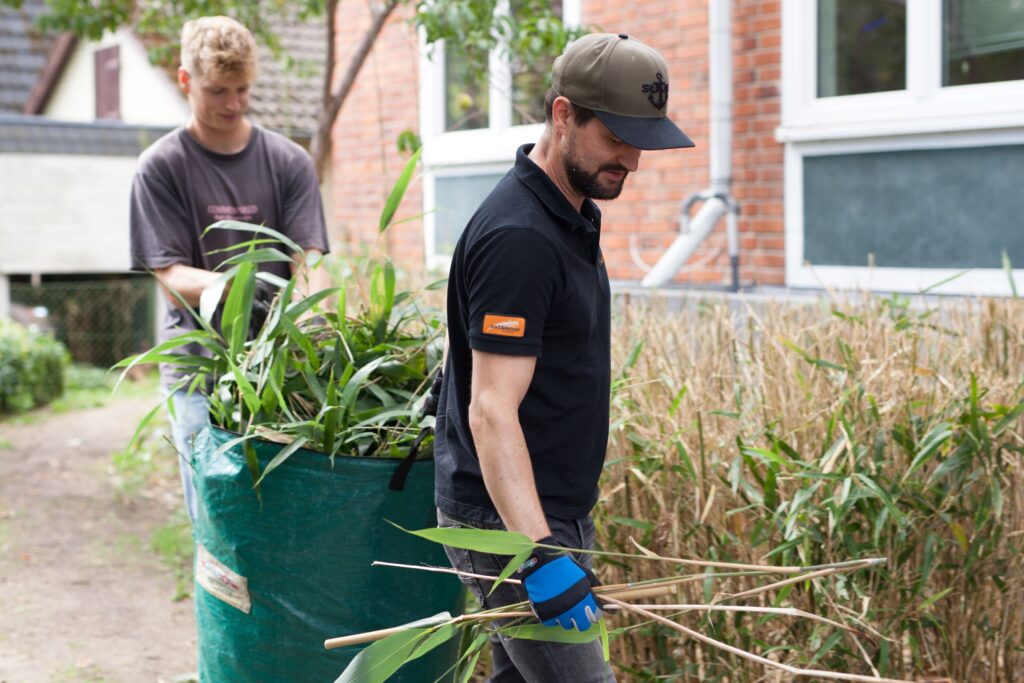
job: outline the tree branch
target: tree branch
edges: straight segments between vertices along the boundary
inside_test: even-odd
[[[318,178],[322,180],[330,156],[331,136],[333,125],[347,96],[351,90],[361,69],[385,23],[397,6],[399,0],[388,0],[382,5],[371,6],[371,23],[362,36],[346,67],[345,71],[335,88],[331,89],[328,82],[325,91],[326,96],[318,121],[317,129],[311,143],[311,150]]]

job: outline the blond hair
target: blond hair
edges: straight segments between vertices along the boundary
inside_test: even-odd
[[[240,76],[252,79],[256,75],[257,57],[256,42],[251,32],[236,20],[225,16],[208,16],[186,22],[181,34],[181,67],[194,76],[215,79]]]

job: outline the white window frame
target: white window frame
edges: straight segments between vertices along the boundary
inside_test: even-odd
[[[858,288],[908,292],[922,291],[964,271],[960,270],[917,268],[881,268],[807,265],[803,261],[804,232],[803,161],[805,156],[1013,144],[1024,144],[1024,80],[943,87],[942,4],[941,0],[907,0],[907,69],[906,90],[817,98],[817,0],[782,0],[782,71],[781,124],[775,138],[785,144],[785,222],[786,282],[788,286]],[[1006,295],[1011,291],[1007,275],[1002,269],[972,269],[953,280],[931,290],[937,293]],[[1024,269],[1015,268],[1013,273],[1019,289],[1024,289]]]
[[[521,145],[537,141],[545,124],[512,125],[512,66],[495,51],[490,54],[488,84],[489,126],[485,128],[445,132],[445,46],[442,40],[428,47],[421,32],[419,111],[420,136],[423,144],[422,161],[424,166],[423,185],[425,263],[427,268],[448,271],[451,256],[437,254],[436,218],[433,209],[436,204],[436,178],[443,177],[492,174],[509,168],[514,162],[516,151]],[[563,0],[563,22],[568,26],[578,26],[581,10],[581,0]]]

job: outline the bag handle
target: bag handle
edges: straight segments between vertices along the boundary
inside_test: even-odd
[[[406,480],[423,441],[432,430],[432,427],[424,427],[417,436],[409,448],[409,452],[396,467],[389,482],[388,489],[395,491],[403,491],[405,486]]]

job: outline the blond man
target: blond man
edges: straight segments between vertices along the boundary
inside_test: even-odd
[[[327,251],[326,227],[317,179],[308,153],[295,143],[250,121],[246,115],[251,88],[257,73],[257,47],[251,32],[230,17],[212,16],[186,22],[182,34],[181,65],[177,73],[178,85],[192,108],[188,122],[160,139],[143,153],[132,184],[130,217],[132,269],[154,272],[164,292],[164,311],[158,342],[199,327],[177,297],[197,309],[202,291],[220,275],[215,270],[235,252],[224,250],[253,238],[251,232],[218,230],[202,235],[205,228],[216,221],[230,219],[265,225],[286,234],[306,251],[292,264],[275,263],[261,264],[260,269],[286,278]],[[202,392],[189,394],[180,388],[169,397],[173,404],[172,431],[181,460],[181,477],[189,515],[195,519],[196,502],[191,473],[189,437],[208,423],[208,404]],[[316,291],[330,285],[323,269],[310,269],[299,285],[307,291]],[[161,384],[171,391],[182,378],[172,365],[161,365]],[[178,350],[187,354],[202,354],[204,350],[196,344]]]

